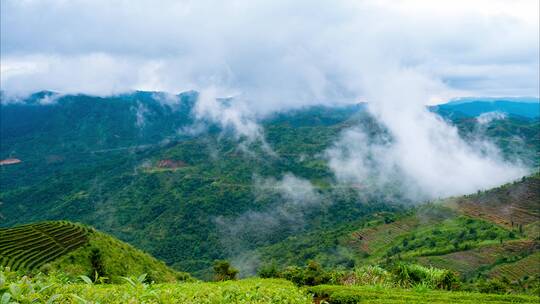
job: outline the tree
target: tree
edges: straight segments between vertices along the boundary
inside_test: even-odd
[[[236,279],[236,277],[239,271],[235,268],[231,266],[229,262],[225,260],[216,260],[213,267],[214,271],[214,279],[217,281],[221,281],[232,280]]]
[[[90,254],[90,260],[92,268],[92,271],[91,276],[95,277],[96,282],[98,278],[102,278],[105,279],[106,274],[104,264],[103,266],[103,261],[102,254],[99,248],[92,248]]]

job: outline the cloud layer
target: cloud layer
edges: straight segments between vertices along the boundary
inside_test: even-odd
[[[389,131],[394,141],[391,145],[362,146],[362,133],[354,129],[343,134],[347,146],[337,144],[329,163],[336,169],[350,161],[355,164],[354,174],[365,177],[366,158],[357,160],[350,158],[357,154],[362,157],[375,153],[385,160],[383,171],[398,169],[431,195],[444,195],[469,191],[503,182],[525,173],[521,168],[504,163],[489,145],[470,146],[461,140],[454,129],[425,110],[424,104],[462,95],[539,95],[539,4],[537,0],[422,1],[418,0],[390,1],[306,1],[166,1],[62,1],[5,0],[1,2],[1,87],[8,93],[25,93],[42,89],[103,95],[137,89],[173,92],[197,90],[200,94],[195,113],[198,118],[216,121],[226,128],[231,127],[239,137],[265,140],[256,118],[271,112],[308,105],[346,103],[369,100],[369,110]]]
[[[398,2],[392,1],[235,1],[231,2],[199,1],[89,1],[78,0],[24,1],[2,0],[1,21],[2,89],[10,92],[27,92],[42,89],[102,95],[136,89],[176,92],[193,89],[203,91],[209,87],[232,93],[248,101],[252,111],[265,112],[308,104],[357,100],[365,95],[358,79],[379,72],[378,62],[419,71],[445,85],[431,98],[440,98],[457,95],[538,95],[538,2],[534,0],[502,1],[454,1],[446,3],[412,0]]]

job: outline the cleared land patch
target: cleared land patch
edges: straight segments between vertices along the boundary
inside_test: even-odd
[[[523,179],[512,184],[507,184],[502,186],[485,192],[453,199],[447,202],[448,206],[455,209],[459,212],[470,216],[484,219],[509,228],[516,228],[536,222],[540,220],[540,175],[537,174]]]
[[[525,276],[531,277],[540,274],[540,251],[530,255],[515,262],[507,264],[502,264],[495,267],[488,273],[488,276],[493,277],[500,278],[504,277],[513,280],[517,280]]]
[[[539,246],[537,242],[530,240],[519,240],[515,241],[509,241],[502,244],[497,244],[489,245],[469,250],[461,251],[438,256],[429,256],[417,258],[419,262],[424,265],[453,270],[467,276],[475,272],[481,267],[487,267],[501,261],[504,258],[510,258],[521,255],[528,255],[533,253]]]

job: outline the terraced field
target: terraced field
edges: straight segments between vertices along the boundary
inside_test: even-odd
[[[526,225],[540,221],[540,198],[537,193],[540,193],[540,174],[524,178],[512,184],[507,184],[502,186],[479,194],[471,195],[449,200],[446,204],[450,207],[455,209],[459,212],[470,216],[484,219],[509,228],[517,228],[521,225]]]
[[[351,234],[351,245],[360,251],[372,255],[379,255],[389,248],[400,237],[405,236],[418,229],[424,227],[429,227],[438,223],[446,219],[455,217],[455,212],[446,207],[440,208],[434,204],[426,207],[420,208],[412,215],[401,218],[395,221],[364,228]]]
[[[493,277],[500,278],[504,277],[512,280],[516,280],[522,278],[523,276],[527,276],[531,277],[540,274],[540,252],[535,253],[517,261],[512,263],[499,265],[493,268],[488,274],[488,276]]]
[[[30,270],[35,269],[60,257],[80,247],[88,242],[88,236],[91,231],[83,226],[67,222],[59,221],[53,222],[45,222],[0,229],[0,265],[9,267],[14,270]]]
[[[521,255],[527,255],[531,254],[538,249],[538,243],[531,240],[518,240],[516,241],[509,241],[502,244],[497,244],[485,246],[469,250],[456,252],[438,256],[431,256],[421,257],[417,260],[423,265],[454,270],[466,276],[475,272],[482,267],[489,267],[504,258],[512,258]]]
[[[413,217],[409,217],[390,223],[376,226],[363,229],[352,234],[353,238],[361,251],[371,254],[382,248],[391,244],[398,237],[408,233],[416,227],[418,226],[419,222],[417,218]]]

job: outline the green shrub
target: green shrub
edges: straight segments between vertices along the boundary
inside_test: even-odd
[[[162,304],[193,303],[212,303],[259,304],[274,303],[307,304],[312,303],[312,297],[305,291],[284,280],[266,279],[251,279],[221,282],[162,283],[154,284],[145,282],[147,278],[143,275],[136,277],[125,277],[122,284],[93,284],[90,278],[86,277],[82,280],[75,281],[61,282],[54,276],[37,275],[33,277],[23,276],[8,270],[3,270],[0,266],[0,303],[111,303],[116,304],[133,303]]]
[[[441,289],[452,290],[459,289],[460,284],[457,276],[452,271],[430,267],[426,267],[415,264],[397,263],[392,267],[391,271],[398,286],[408,288],[421,284],[432,289],[436,288]]]
[[[271,263],[271,264],[264,265],[258,270],[257,275],[262,278],[279,278],[281,275],[279,270],[276,264],[275,263]]]
[[[214,262],[213,270],[214,268],[214,277],[215,281],[235,280],[237,275],[239,271],[235,268],[231,266],[229,262],[225,260],[218,260]]]
[[[378,266],[368,265],[370,266],[365,266],[358,268],[354,270],[355,281],[354,285],[373,285],[390,286],[394,285],[393,282],[393,278],[391,274],[386,270]]]
[[[293,282],[299,286],[313,286],[321,284],[329,283],[331,278],[330,274],[323,269],[319,264],[311,260],[306,267],[302,267],[292,266],[285,268],[283,272],[281,273],[281,277]]]

